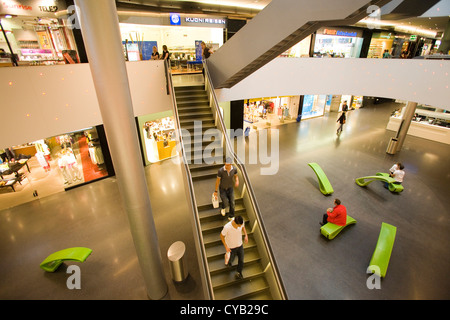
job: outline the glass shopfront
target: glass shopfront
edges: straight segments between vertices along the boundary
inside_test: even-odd
[[[137,121],[139,128],[141,147],[145,166],[173,157],[178,154],[176,147],[175,125],[172,111],[168,111],[166,112],[157,113],[138,117]]]
[[[170,60],[173,73],[196,73],[201,71],[202,63],[202,57],[201,42],[204,41],[210,49],[214,51],[224,44],[224,30],[226,27],[226,19],[221,17],[199,17],[186,14],[175,14],[177,13],[159,15],[150,13],[140,17],[123,14],[119,15],[120,26],[125,57],[130,61],[151,60],[154,46],[162,59],[163,47],[165,45],[170,54]]]
[[[11,58],[14,58],[18,65],[50,65],[72,63],[79,63],[77,49],[73,35],[72,30],[68,28],[64,19],[57,18],[56,12],[61,11],[66,9],[65,1],[55,0],[25,0],[19,1],[5,0],[0,3],[0,17],[3,30],[0,37],[0,47],[3,58],[10,60],[10,64],[14,62]]]
[[[280,96],[278,97],[268,97],[244,100],[244,124],[243,126],[244,130],[248,127],[255,129],[260,129],[288,122],[295,122],[298,114],[300,96]]]
[[[0,189],[1,209],[19,204],[50,195],[103,178],[114,175],[114,171],[108,149],[105,135],[102,125],[74,132],[59,135],[16,146],[0,148]]]
[[[370,44],[367,58],[383,58],[383,54],[387,51],[391,57],[393,53],[392,47],[395,37],[394,33],[386,32],[378,32],[373,34]]]
[[[302,119],[306,119],[316,117],[323,116],[325,111],[325,107],[326,107],[329,96],[325,95],[305,95],[303,98]]]
[[[352,29],[348,28],[344,29],[330,28],[320,28],[313,37],[315,37],[314,44],[314,56],[334,57],[349,58],[359,58],[363,41],[362,32],[358,29]]]

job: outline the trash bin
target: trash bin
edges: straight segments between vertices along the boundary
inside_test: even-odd
[[[390,142],[389,143],[387,148],[386,153],[391,154],[395,154],[396,152],[398,141],[398,139],[396,138],[391,138]]]
[[[181,241],[177,241],[170,246],[168,250],[167,254],[169,261],[172,278],[175,282],[183,282],[187,278],[188,274],[187,269],[185,265],[184,258],[186,249],[185,244]]]

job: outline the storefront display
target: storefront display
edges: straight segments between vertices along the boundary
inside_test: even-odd
[[[323,116],[325,111],[325,107],[327,102],[327,95],[305,95],[303,99],[302,118],[302,119],[306,119],[316,117]]]
[[[76,187],[114,174],[114,170],[109,152],[103,127],[98,126],[39,140],[21,145],[4,148],[0,150],[0,179],[5,182],[4,187],[0,187],[0,198],[5,199],[7,203],[17,205],[33,200],[37,197],[44,197]]]
[[[344,29],[328,28],[320,28],[314,36],[314,55],[317,56],[351,58],[359,58],[363,41],[362,32],[358,29],[352,29],[348,28]]]
[[[430,106],[423,106],[419,105],[416,109],[415,114],[412,120],[407,134],[410,135],[422,138],[447,144],[450,144],[450,113],[435,108]],[[394,110],[387,126],[387,130],[397,131],[399,129],[406,106],[400,109]]]
[[[396,36],[392,33],[388,32],[377,32],[372,35],[372,38],[370,44],[368,53],[367,58],[383,58],[383,55],[387,49],[390,55],[392,55],[392,48],[395,37]]]
[[[153,163],[167,159],[177,154],[176,148],[175,129],[173,117],[166,117],[164,118],[145,122],[143,126],[142,131],[145,143],[145,155],[150,163]]]
[[[0,6],[0,14],[8,18],[2,18],[2,25],[8,39],[0,38],[0,48],[9,54],[13,53],[17,58],[19,65],[47,65],[62,64],[66,63],[64,56],[64,52],[68,50],[76,53],[77,49],[73,35],[72,30],[67,27],[62,19],[56,18],[55,12],[65,9],[65,1],[50,0],[46,2],[42,0],[29,1],[30,6],[4,5]],[[51,12],[47,8],[49,3],[53,3]],[[78,58],[72,61],[78,62]],[[9,43],[8,47],[6,39]]]
[[[244,130],[248,127],[255,129],[260,129],[284,123],[285,121],[292,122],[296,120],[298,114],[299,102],[300,96],[284,96],[282,97],[269,97],[245,100],[244,101],[244,124],[243,126]]]
[[[351,110],[352,109],[358,109],[362,107],[363,100],[363,96],[353,96],[351,105],[349,106]]]
[[[162,55],[163,49],[163,45],[167,46],[170,56],[171,67],[174,74],[181,73],[197,73],[201,71],[202,54],[200,44],[203,41],[214,51],[224,44],[224,28],[226,28],[226,19],[215,17],[195,17],[176,13],[159,15],[149,13],[142,17],[137,17],[132,15],[122,14],[119,15],[120,26],[123,43],[135,44],[139,43],[139,51],[135,48],[129,48],[128,57],[128,61],[150,60],[153,46],[156,46],[158,52]],[[176,15],[178,23],[173,25],[170,15]],[[126,49],[124,51],[126,55]]]

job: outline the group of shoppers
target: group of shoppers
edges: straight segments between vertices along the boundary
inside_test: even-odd
[[[163,53],[160,55],[156,46],[153,46],[153,52],[151,56],[151,59],[154,60],[168,60],[170,56],[170,51],[169,53],[168,49],[166,45],[163,45]]]
[[[160,55],[156,46],[153,46],[152,50],[153,50],[151,57],[152,60],[168,60],[170,57],[170,53],[166,45],[163,45],[163,53]],[[202,58],[205,59],[209,58],[213,51],[208,47],[207,46],[205,42],[201,42],[202,50]]]

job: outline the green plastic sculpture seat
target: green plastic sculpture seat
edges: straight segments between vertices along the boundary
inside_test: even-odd
[[[395,179],[389,176],[389,174],[385,173],[378,173],[374,176],[370,176],[362,177],[355,179],[356,184],[357,184],[362,187],[365,187],[374,181],[380,181],[388,183],[388,187],[391,192],[399,192],[403,191],[404,187],[400,184],[395,184]]]
[[[394,226],[383,222],[381,228],[379,236],[375,250],[370,261],[369,269],[372,273],[376,273],[381,277],[385,277],[393,248],[394,243],[396,235],[397,228]]]
[[[320,228],[321,234],[330,240],[334,238],[347,226],[351,224],[355,224],[356,220],[348,215],[347,216],[346,225],[344,226],[340,226],[329,222],[324,225]]]
[[[48,272],[52,272],[56,271],[59,266],[65,261],[73,261],[84,262],[92,252],[92,249],[87,248],[83,247],[72,247],[74,248],[63,249],[65,250],[58,251],[48,256],[45,260],[41,262],[40,267],[44,270]]]
[[[395,192],[398,193],[403,191],[404,189],[403,185],[401,184],[393,183],[389,183],[388,188],[391,192]],[[377,176],[389,177],[391,178],[388,173],[376,173]]]
[[[329,195],[333,193],[334,191],[326,175],[320,166],[316,163],[308,163],[308,165],[312,168],[316,175],[318,179],[320,191],[325,195]]]

